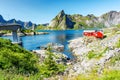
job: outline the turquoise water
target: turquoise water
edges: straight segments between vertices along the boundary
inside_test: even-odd
[[[28,50],[35,50],[39,49],[40,46],[44,46],[48,44],[49,43],[56,43],[64,45],[64,49],[63,53],[67,55],[68,57],[72,58],[73,57],[70,51],[69,50],[68,45],[68,41],[79,37],[82,37],[83,35],[82,36],[83,30],[63,30],[59,31],[51,30],[39,30],[39,32],[47,32],[50,34],[39,35],[29,36],[25,36],[21,37],[22,43],[23,43],[23,47]],[[12,41],[12,37],[10,36],[6,36],[8,37],[2,37],[4,38],[11,39]]]

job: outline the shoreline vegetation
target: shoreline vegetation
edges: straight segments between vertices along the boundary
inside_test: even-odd
[[[119,77],[120,71],[120,26],[115,27],[105,28],[103,30],[106,37],[102,39],[98,39],[94,37],[83,37],[79,38],[69,41],[69,47],[74,55],[75,56],[75,60],[70,60],[60,55],[55,55],[58,53],[54,53],[51,47],[52,46],[48,46],[46,50],[47,51],[44,51],[45,56],[35,53],[27,51],[21,47],[17,45],[11,43],[9,40],[3,39],[0,38],[0,79],[5,80],[51,80],[120,80],[120,75]],[[71,62],[70,63],[70,64],[67,63]]]
[[[36,79],[34,80],[40,79],[40,80],[44,78],[45,77],[49,77],[53,75],[57,75],[58,74],[63,73],[64,69],[65,71],[66,66],[61,63],[57,63],[56,60],[59,59],[57,55],[53,54],[52,49],[51,51],[51,47],[48,47],[46,51],[45,52],[46,56],[44,57],[28,51],[19,46],[15,44],[12,44],[10,40],[0,38],[0,50],[1,48],[0,53],[0,79],[4,79],[7,80],[5,79],[9,80],[8,79],[12,80],[16,80],[23,79],[21,80],[28,79],[30,78],[31,80]]]

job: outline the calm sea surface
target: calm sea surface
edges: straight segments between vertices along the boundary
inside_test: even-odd
[[[28,50],[35,50],[39,49],[40,46],[44,46],[48,44],[49,43],[56,43],[64,45],[64,52],[62,52],[68,56],[68,57],[72,58],[73,57],[70,51],[69,50],[68,45],[68,41],[79,37],[82,37],[83,35],[82,36],[83,30],[63,30],[59,31],[53,30],[39,30],[39,32],[47,32],[50,34],[39,35],[29,36],[25,36],[21,37],[21,39],[23,43],[23,47]],[[4,38],[11,39],[12,41],[12,36],[8,36],[6,37],[2,37]]]

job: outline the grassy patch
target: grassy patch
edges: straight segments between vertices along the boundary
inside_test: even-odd
[[[45,30],[47,26],[39,25],[34,29],[37,30]]]
[[[32,74],[31,74],[28,76],[23,75],[14,73],[8,72],[5,70],[0,70],[0,80],[43,80],[43,76],[40,76],[42,75],[38,73],[34,75]]]
[[[97,54],[94,54],[96,53],[92,50],[93,51],[89,51],[87,56],[89,60],[90,59],[95,58]]]
[[[120,38],[117,43],[116,41],[116,48],[120,48]]]
[[[70,80],[120,80],[120,76],[119,73],[120,75],[120,70],[104,70],[103,74],[99,75],[96,73],[85,74],[81,74],[76,77],[72,77]],[[68,78],[65,80],[69,80],[70,79]]]
[[[104,72],[100,79],[98,80],[120,80],[120,70],[104,70]]]
[[[96,54],[96,58],[98,58],[102,57],[102,56],[108,49],[108,47],[107,47],[101,51],[97,56]]]
[[[96,52],[98,51],[91,50],[93,51],[89,51],[87,55],[88,59],[97,58],[103,57],[102,56],[108,49],[108,47],[107,47],[99,53]]]

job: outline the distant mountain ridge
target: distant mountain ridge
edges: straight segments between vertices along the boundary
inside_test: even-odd
[[[0,17],[0,24],[9,24],[16,23],[21,25],[23,27],[21,28],[28,29],[33,29],[31,28],[36,26],[37,25],[31,22],[32,21],[26,22],[20,20],[12,19],[8,20],[8,21],[3,18],[1,14]]]
[[[56,17],[52,19],[49,25],[49,28],[50,26],[52,30],[52,28],[55,29],[63,29],[61,30],[70,29],[79,29],[90,28],[94,28],[99,27],[97,28],[105,27],[109,27],[114,26],[120,24],[120,12],[115,11],[111,11],[102,15],[98,17],[93,15],[94,14],[89,14],[86,16],[85,16],[78,14],[71,15],[65,14],[64,10],[62,10]]]
[[[42,24],[39,25],[45,26],[47,26],[42,28],[49,29],[55,29],[59,30],[74,29],[79,29],[94,28],[98,28],[109,27],[113,26],[118,25],[120,24],[120,12],[115,11],[111,11],[104,14],[98,17],[92,14],[88,14],[87,16],[84,16],[80,14],[76,14],[70,15],[65,13],[64,10],[61,11],[57,14],[59,15],[54,16],[56,17],[52,19],[50,23]],[[19,24],[23,27],[21,28],[30,29],[34,29],[35,25],[37,28],[37,25],[31,22],[32,21],[26,22],[20,20],[12,19],[8,20],[8,21],[3,18],[1,14],[0,16],[0,24],[15,23]]]

